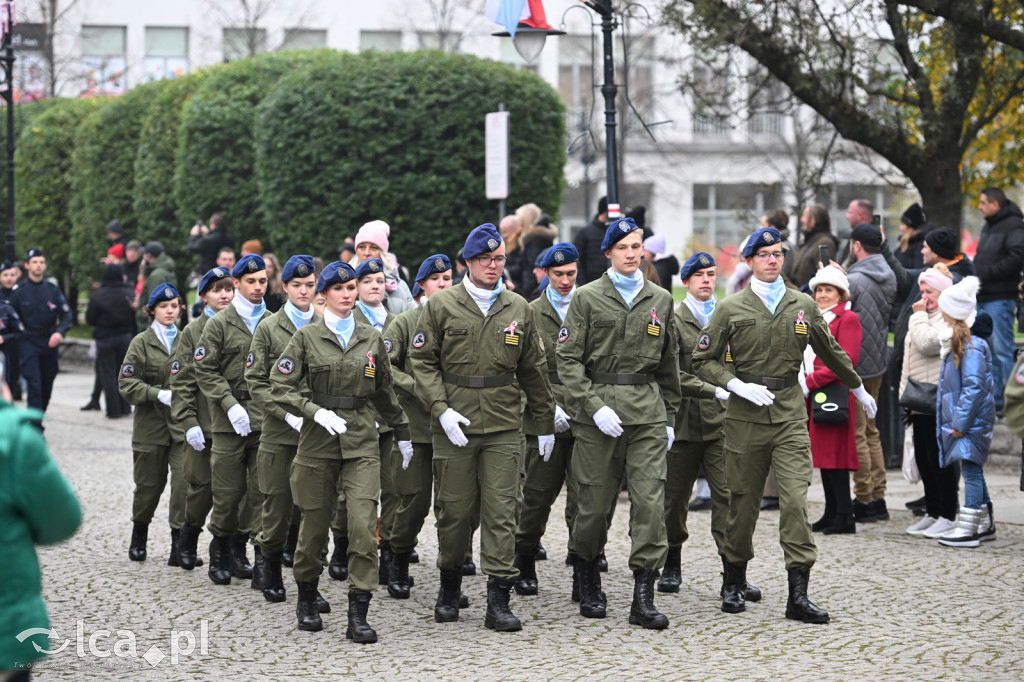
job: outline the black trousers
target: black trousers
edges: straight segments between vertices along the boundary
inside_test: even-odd
[[[852,503],[850,489],[850,469],[820,469],[825,497],[825,516],[847,515],[852,514]]]
[[[22,399],[22,393],[20,379],[21,375],[20,368],[20,341],[15,341],[11,342],[5,342],[2,346],[5,362],[5,379],[10,389],[13,400],[18,401]]]
[[[952,521],[956,519],[958,505],[959,463],[943,468],[939,466],[939,449],[936,433],[936,416],[913,414],[911,418],[914,431],[913,435],[915,458],[924,488],[926,505],[926,514],[933,518],[944,518]]]
[[[102,339],[96,341],[97,356],[95,364],[97,380],[102,388],[107,416],[114,418],[130,414],[130,407],[128,403],[120,394],[118,388],[118,379],[121,365],[133,336],[129,333]]]

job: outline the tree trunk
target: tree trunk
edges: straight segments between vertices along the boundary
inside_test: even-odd
[[[921,177],[910,177],[920,194],[925,215],[934,227],[949,227],[959,234],[962,228],[963,194],[958,159],[955,155],[953,158],[935,159],[933,164],[922,173]]]

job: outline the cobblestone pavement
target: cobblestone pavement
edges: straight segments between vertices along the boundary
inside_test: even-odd
[[[584,620],[569,599],[570,569],[563,564],[566,530],[554,523],[544,541],[551,558],[538,564],[541,595],[513,598],[513,609],[525,624],[521,633],[501,634],[484,629],[485,577],[467,578],[463,585],[473,604],[456,624],[434,624],[431,611],[437,588],[436,539],[431,520],[421,536],[421,563],[411,568],[416,581],[410,601],[395,601],[379,587],[370,606],[369,620],[381,637],[378,645],[358,646],[344,639],[347,584],[321,577],[321,590],[334,607],[321,633],[298,632],[294,620],[295,588],[286,568],[287,603],[270,605],[244,581],[217,588],[200,568],[190,573],[165,565],[169,547],[166,494],[151,528],[148,561],[134,564],[127,559],[131,492],[130,420],[108,421],[99,412],[81,413],[93,379],[88,373],[61,373],[46,424],[51,449],[81,498],[86,520],[69,543],[40,550],[47,601],[57,639],[51,641],[51,650],[70,639],[68,647],[36,667],[39,679],[104,679],[119,675],[161,679],[222,678],[232,675],[241,679],[334,678],[345,675],[363,679],[564,679],[568,678],[765,679],[1021,679],[1024,675],[1022,640],[1024,527],[999,523],[997,540],[974,550],[947,548],[903,533],[911,518],[908,512],[894,512],[892,521],[860,526],[855,536],[816,536],[821,557],[811,576],[810,595],[833,615],[831,625],[807,625],[785,620],[786,580],[777,538],[778,512],[763,514],[755,537],[757,555],[747,577],[764,591],[764,601],[735,616],[719,611],[720,562],[712,546],[708,513],[692,514],[691,537],[683,552],[684,587],[678,595],[657,595],[656,604],[672,621],[667,631],[649,632],[627,624],[632,582],[628,569],[628,502],[619,505],[607,548],[610,570],[603,579],[610,604],[606,620]],[[128,635],[117,630],[132,630],[137,648],[109,655]],[[189,632],[201,640],[205,630],[206,646],[189,651]],[[812,518],[820,513],[821,505],[811,504]],[[561,499],[552,516],[561,519]]]

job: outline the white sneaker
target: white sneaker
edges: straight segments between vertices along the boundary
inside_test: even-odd
[[[927,530],[922,533],[924,537],[932,539],[937,539],[948,533],[956,527],[956,523],[943,517],[940,517]]]
[[[914,524],[906,529],[907,533],[912,535],[919,536],[923,535],[938,519],[929,516],[925,516]]]

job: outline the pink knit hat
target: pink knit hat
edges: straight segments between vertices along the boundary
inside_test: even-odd
[[[925,283],[940,292],[951,286],[953,283],[951,276],[942,271],[932,267],[922,272],[918,278],[918,284]]]
[[[368,242],[377,245],[384,252],[389,252],[389,241],[388,236],[390,232],[390,227],[383,221],[379,220],[375,220],[367,223],[362,226],[356,235],[354,242],[356,246],[362,243]]]

